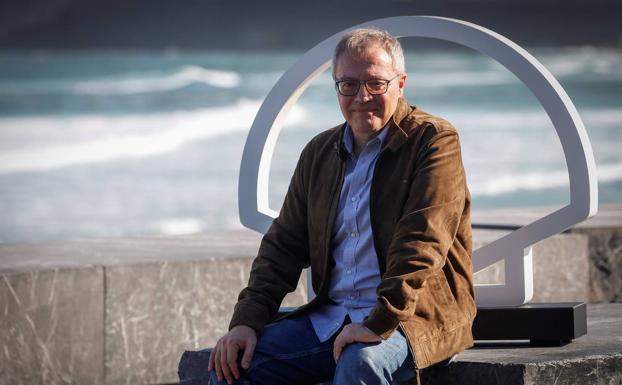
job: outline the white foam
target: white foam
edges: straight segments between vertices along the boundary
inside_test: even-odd
[[[242,101],[234,105],[226,107],[191,111],[178,111],[171,113],[147,116],[141,115],[111,116],[87,116],[63,118],[49,127],[51,132],[66,124],[78,131],[80,127],[97,132],[96,135],[64,144],[59,143],[49,144],[39,142],[28,146],[0,153],[0,173],[30,172],[48,170],[71,165],[110,161],[122,158],[138,158],[156,155],[172,151],[182,145],[194,140],[205,139],[232,132],[247,130],[259,107],[259,102]],[[8,122],[16,128],[24,124],[30,124],[29,132],[43,131],[54,119],[50,117],[43,118],[28,118],[21,122],[15,117]],[[107,127],[114,135],[100,136]],[[0,121],[0,127],[8,123]]]
[[[518,191],[528,191],[539,190],[569,186],[569,179],[567,170],[554,170],[556,171],[525,173],[517,173],[495,178],[491,180],[476,182],[470,181],[469,186],[471,193],[475,196],[492,196],[510,193]],[[613,182],[622,180],[622,162],[618,163],[597,165],[597,176],[599,182]]]
[[[538,190],[548,188],[562,187],[568,185],[568,172],[559,170],[559,171],[528,173],[517,173],[495,178],[491,180],[476,182],[470,181],[469,186],[470,190],[474,196],[491,196],[509,193],[521,190]]]
[[[156,226],[160,233],[164,235],[178,235],[195,234],[205,230],[206,228],[206,223],[202,220],[194,218],[169,218],[158,222]]]
[[[241,75],[233,71],[209,69],[192,65],[190,66],[183,66],[171,72],[153,71],[146,71],[134,73],[125,73],[102,77],[96,77],[91,80],[81,80],[72,78],[66,79],[59,78],[11,81],[3,81],[0,85],[0,95],[15,95],[56,93],[60,92],[69,93],[76,93],[84,95],[126,95],[155,92],[173,91],[194,84],[204,84],[212,87],[225,88],[234,88],[239,86],[241,82]]]
[[[524,111],[500,111],[498,112],[475,110],[445,109],[439,113],[455,125],[459,131],[470,130],[491,130],[514,129],[519,128],[523,130],[531,128],[540,128],[550,126],[552,129],[552,124],[549,117],[543,109],[531,109]],[[578,111],[589,133],[590,131],[613,126],[619,126],[622,121],[622,109],[586,109]],[[437,110],[443,108],[434,108],[435,112]]]
[[[249,129],[260,105],[258,101],[240,100],[235,104],[224,107],[148,115],[54,117],[55,116],[0,119],[0,141],[2,145],[0,155],[0,173],[12,173],[42,171],[73,165],[112,161],[125,158],[140,158],[154,156],[173,151],[183,145],[196,140],[203,140],[235,132],[244,132]],[[286,125],[297,125],[307,114],[301,106],[294,106],[287,118]],[[48,135],[42,139],[39,134]]]
[[[414,87],[415,91],[418,87],[433,88],[445,87],[449,88],[467,86],[483,86],[513,84],[517,85],[521,83],[511,72],[499,64],[491,61],[489,67],[469,70],[462,70],[467,62],[465,56],[445,56],[436,54],[427,56],[428,60],[424,65],[411,67],[409,72],[410,76],[407,82],[407,87]],[[557,79],[582,77],[588,75],[607,75],[605,76],[589,76],[589,82],[595,82],[619,80],[622,75],[618,64],[622,57],[618,51],[575,50],[561,51],[557,50],[553,53],[540,53],[535,55]],[[416,63],[418,59],[414,58],[411,62]]]
[[[602,182],[609,182],[618,181],[622,180],[622,162],[616,164],[606,164],[601,166],[597,165],[597,170],[598,180]]]
[[[606,77],[600,78],[591,78],[592,81],[598,80],[609,81],[616,79],[620,79],[621,73],[619,63],[622,58],[621,51],[617,50],[601,49],[596,49],[592,47],[577,48],[562,50],[557,49],[553,51],[536,53],[536,55],[555,77],[570,77],[586,75],[591,73],[595,74],[606,75]]]
[[[407,81],[408,88],[412,88],[415,90],[422,87],[436,88],[443,87],[447,87],[451,88],[465,86],[483,86],[507,84],[520,84],[519,80],[508,72],[500,71],[475,72],[463,71],[453,71],[451,72],[440,73],[434,72],[435,73],[414,72]]]
[[[240,85],[241,79],[240,75],[235,72],[209,69],[198,66],[184,66],[172,74],[165,76],[140,76],[124,79],[104,79],[80,82],[72,86],[74,91],[84,94],[130,94],[169,91],[181,88],[196,83],[200,83],[215,87],[226,88],[234,88]]]

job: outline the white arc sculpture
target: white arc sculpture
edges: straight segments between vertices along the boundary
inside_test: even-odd
[[[544,66],[525,50],[505,37],[483,27],[460,20],[429,16],[401,16],[379,19],[361,24],[331,36],[308,51],[290,68],[286,71],[269,93],[259,110],[251,128],[244,148],[239,178],[239,210],[241,223],[251,229],[264,233],[278,213],[268,207],[268,177],[275,144],[278,137],[283,119],[312,80],[330,66],[334,48],[345,32],[355,28],[376,27],[384,29],[396,37],[417,37],[434,38],[452,42],[471,48],[497,61],[524,83],[538,99],[551,120],[561,142],[569,174],[570,186],[570,204],[518,229],[495,241],[474,251],[473,260],[475,273],[503,259],[505,266],[505,284],[492,284],[476,285],[476,298],[478,306],[518,306],[530,300],[533,294],[533,278],[531,246],[594,215],[597,210],[597,182],[595,162],[587,133],[574,105],[559,83]]]

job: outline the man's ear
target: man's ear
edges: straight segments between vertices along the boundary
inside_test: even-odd
[[[404,92],[404,89],[407,77],[409,76],[405,73],[399,77],[399,82],[398,84],[400,92],[400,96],[403,96]]]

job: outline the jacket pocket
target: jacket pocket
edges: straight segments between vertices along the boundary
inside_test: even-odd
[[[449,287],[449,285],[445,277],[442,273],[436,274],[429,278],[430,282],[429,284],[431,289],[432,295],[436,300],[439,305],[450,305],[456,302],[454,298]]]

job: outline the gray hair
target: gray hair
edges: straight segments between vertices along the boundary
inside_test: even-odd
[[[346,52],[354,57],[362,57],[368,51],[371,46],[378,45],[386,51],[392,59],[393,68],[397,74],[403,74],[405,71],[405,64],[403,51],[401,45],[397,39],[386,31],[376,28],[365,28],[363,29],[356,29],[349,32],[344,35],[335,48],[332,61],[333,71],[333,78],[335,74],[336,63],[339,56]]]

